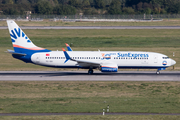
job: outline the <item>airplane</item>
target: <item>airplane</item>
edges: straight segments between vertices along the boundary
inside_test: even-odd
[[[7,20],[7,23],[10,35],[14,50],[8,50],[9,54],[10,52],[14,58],[21,60],[27,63],[32,63],[38,65],[57,68],[75,68],[88,69],[88,74],[93,74],[93,69],[98,69],[102,72],[118,72],[119,67],[120,68],[137,69],[157,69],[157,70],[156,74],[160,74],[159,70],[165,70],[167,67],[172,66],[176,64],[176,61],[163,54],[159,53],[152,52],[130,51],[76,51],[72,51],[68,44],[67,46],[69,51],[66,51],[63,47],[62,51],[53,51],[43,48],[37,46],[33,44],[33,43],[16,23],[12,20]]]

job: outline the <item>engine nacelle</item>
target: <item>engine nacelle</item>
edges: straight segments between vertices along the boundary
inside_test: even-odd
[[[102,71],[100,72],[118,72],[118,68],[117,64],[105,64],[107,65],[102,65],[100,70]]]

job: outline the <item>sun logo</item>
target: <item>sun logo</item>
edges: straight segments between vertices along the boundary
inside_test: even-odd
[[[20,28],[18,28],[18,31],[15,27],[14,30],[11,30],[11,34],[10,34],[12,42],[16,42],[14,41],[17,40],[19,38],[25,38],[25,41],[26,39],[28,43],[32,43],[31,42],[28,38],[24,33],[23,30],[22,32]],[[16,33],[16,34],[15,35],[15,33]]]
[[[167,61],[163,61],[162,63],[164,66],[167,65]]]
[[[111,55],[109,54],[105,54],[103,53],[101,54],[104,60],[105,58],[107,60],[111,59]]]

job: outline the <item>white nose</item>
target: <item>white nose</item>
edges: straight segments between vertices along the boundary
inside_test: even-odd
[[[172,59],[171,60],[171,65],[175,65],[176,63],[176,61]]]

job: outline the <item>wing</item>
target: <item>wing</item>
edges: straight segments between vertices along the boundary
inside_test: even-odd
[[[95,67],[99,67],[101,63],[99,62],[86,61],[80,60],[72,59],[69,55],[65,50],[63,47],[64,56],[65,54],[66,59],[64,63],[65,63],[69,60],[77,62],[80,66],[84,67],[89,66]]]

